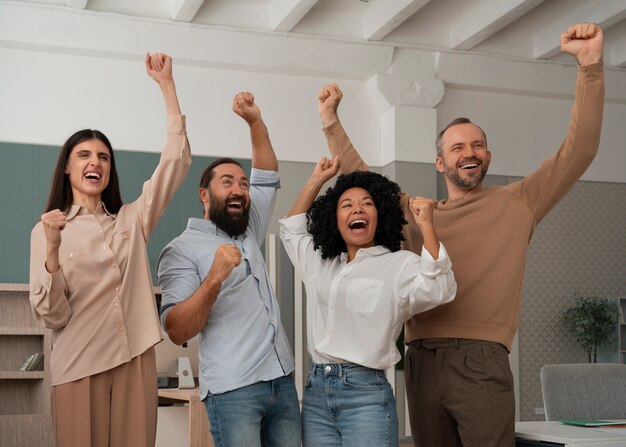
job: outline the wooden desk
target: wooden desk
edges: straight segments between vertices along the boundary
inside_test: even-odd
[[[568,425],[555,421],[533,421],[531,422],[516,422],[515,427],[515,432],[516,440],[520,443],[523,441],[536,441],[538,446],[542,442],[555,443],[550,445],[573,447],[581,447],[594,446],[603,447],[626,446],[626,434],[620,429],[608,429],[603,431],[588,427],[581,427]]]
[[[190,447],[214,447],[213,440],[209,430],[209,423],[204,405],[200,400],[198,388],[192,389],[166,389],[160,388],[158,394],[160,403],[174,403],[187,402],[189,410],[189,443]]]

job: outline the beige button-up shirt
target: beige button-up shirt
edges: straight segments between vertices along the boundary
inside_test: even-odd
[[[168,116],[168,138],[159,163],[151,178],[144,183],[142,193],[138,199],[122,206],[117,214],[109,213],[101,202],[93,215],[84,208],[74,204],[68,211],[66,228],[61,232],[62,240],[59,254],[61,268],[51,275],[45,268],[46,252],[46,240],[42,223],[37,223],[31,233],[30,284],[30,302],[36,318],[53,331],[50,364],[52,386],[73,381],[108,370],[129,361],[161,340],[161,335],[146,247],[147,240],[188,171],[191,163],[191,155],[185,128],[185,117],[181,115]]]

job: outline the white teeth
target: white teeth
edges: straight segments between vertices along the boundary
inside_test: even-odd
[[[461,167],[464,169],[469,169],[474,168],[478,166],[478,164],[474,163],[470,164],[466,164]]]
[[[88,172],[90,173],[86,173],[85,176],[86,178],[99,180],[100,178],[100,174],[93,172]]]
[[[353,229],[354,228],[358,226],[359,227],[364,227],[367,225],[367,221],[360,219],[358,220],[356,220],[349,223],[349,228]]]

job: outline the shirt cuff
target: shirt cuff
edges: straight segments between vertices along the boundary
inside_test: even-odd
[[[422,273],[427,276],[435,276],[450,271],[452,266],[451,261],[443,244],[439,241],[439,256],[437,260],[435,260],[428,250],[424,247],[422,247],[421,257],[422,259]]]
[[[260,186],[269,187],[280,188],[280,174],[276,171],[265,170],[252,167],[251,171],[250,180],[250,184],[254,186]]]
[[[283,218],[279,220],[279,223],[281,228],[281,232],[295,234],[304,233],[308,233],[307,226],[307,222],[306,213],[302,213],[291,216]]]

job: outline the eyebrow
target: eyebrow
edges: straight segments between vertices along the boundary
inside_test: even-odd
[[[225,178],[233,180],[236,178],[231,174],[222,174],[224,175],[220,176],[220,180]],[[248,178],[245,176],[243,176],[239,178],[240,181],[244,181],[249,182]]]
[[[373,200],[373,199],[371,195],[365,195],[367,196],[363,196],[357,200],[363,201],[366,200]],[[346,201],[352,201],[352,199],[348,197],[347,197],[337,203],[340,204],[341,204],[345,202]]]

